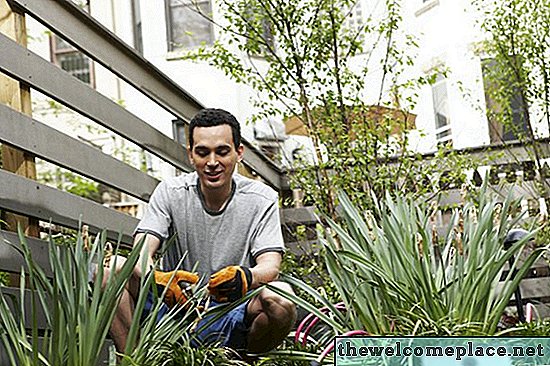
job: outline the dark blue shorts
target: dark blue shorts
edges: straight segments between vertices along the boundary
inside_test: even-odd
[[[248,301],[247,301],[228,312],[200,332],[195,334],[196,341],[192,342],[193,346],[197,347],[201,345],[215,344],[231,348],[235,350],[246,350],[247,346],[247,340],[249,328],[246,324],[246,312]],[[155,301],[153,293],[149,291],[141,318],[142,322],[155,306]],[[164,302],[161,306],[157,315],[157,322],[170,311],[168,307]],[[200,320],[195,329],[199,330],[208,323],[210,319],[217,315],[211,315]],[[211,301],[209,308],[211,309],[223,304]]]
[[[246,312],[248,301],[241,304],[227,313],[203,330],[196,334],[197,340],[203,344],[217,344],[237,350],[246,350],[249,328],[246,324]],[[196,328],[198,330],[209,322],[210,319],[217,315],[212,315],[200,320]],[[222,304],[213,301],[209,304],[211,309]]]

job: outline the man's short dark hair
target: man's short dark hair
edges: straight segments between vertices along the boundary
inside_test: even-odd
[[[230,113],[222,109],[206,108],[197,113],[190,122],[189,131],[189,145],[191,149],[193,146],[193,134],[195,127],[210,127],[227,124],[231,127],[233,140],[236,149],[241,145],[241,136],[240,125],[236,118]]]

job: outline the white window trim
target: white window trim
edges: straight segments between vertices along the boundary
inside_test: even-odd
[[[185,55],[188,50],[192,50],[201,47],[200,45],[196,46],[186,47],[179,47],[174,49],[174,45],[172,45],[173,32],[172,27],[172,10],[170,4],[170,0],[164,0],[165,4],[165,13],[167,44],[167,60],[172,60],[180,58],[184,53]],[[216,40],[216,34],[214,24],[210,24],[210,36],[212,40],[211,44],[207,44],[206,47],[211,47]],[[198,0],[201,1],[208,2],[212,13],[215,5],[213,0]],[[183,4],[180,6],[184,6]]]

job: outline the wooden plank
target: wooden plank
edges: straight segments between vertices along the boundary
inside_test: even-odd
[[[113,210],[91,201],[41,184],[5,171],[0,170],[0,207],[9,211],[25,214],[46,221],[50,221],[71,228],[78,228],[80,221],[90,226],[90,232],[95,233],[103,229],[107,229],[109,239],[116,242],[121,232],[122,242],[131,245],[133,232],[138,223],[137,219]]]
[[[31,108],[30,90],[28,86],[22,85],[16,81],[4,75],[0,75],[0,104],[6,104],[19,111],[31,115]],[[24,15],[13,12],[11,8],[5,0],[0,0],[0,33],[5,35],[24,47],[27,45],[27,38],[25,20]],[[2,168],[8,170],[32,179],[36,179],[36,169],[33,156],[22,151],[2,145]],[[2,216],[8,228],[15,229],[18,224],[22,226],[28,234],[37,237],[39,234],[38,221],[17,215],[8,214]]]
[[[96,122],[165,160],[174,166],[185,171],[192,170],[186,152],[182,145],[160,132],[150,125],[129,112],[116,103],[96,91],[89,86],[63,70],[13,42],[9,38],[0,35],[0,71],[4,72],[14,78],[30,85],[45,94]]]
[[[1,290],[4,297],[8,299],[8,304],[10,307],[15,306],[12,301],[16,301],[16,305],[20,303],[20,289],[18,288],[2,287]],[[36,323],[38,329],[47,329],[47,323],[44,312],[41,306],[38,304],[36,313],[37,325]],[[25,314],[28,315],[32,314],[31,298],[33,291],[25,288],[24,293],[25,305],[24,303]],[[32,318],[31,316],[26,316],[25,321],[25,326],[28,330],[33,327]],[[13,311],[19,313],[19,310],[13,307]]]
[[[187,123],[204,106],[157,68],[105,27],[73,3],[65,0],[35,0],[31,1],[21,0],[11,0],[9,1],[24,10],[46,26],[62,36],[93,59],[145,94],[155,102]],[[277,190],[281,188],[280,176],[282,172],[270,159],[252,147],[250,143],[243,139],[243,143],[248,150],[245,156],[245,163]]]
[[[522,299],[526,300],[534,298],[550,297],[550,277],[544,277],[542,278],[533,278],[523,279],[520,284]]]
[[[243,163],[248,167],[257,173],[270,185],[275,189],[278,190],[289,188],[283,186],[281,178],[282,173],[278,167],[254,146],[246,140],[242,139],[242,143],[245,148],[243,156]]]
[[[489,165],[498,165],[512,163],[519,163],[527,161],[533,161],[535,155],[533,148],[520,141],[515,141],[504,144],[498,143],[488,145],[458,149],[454,149],[452,153],[464,156],[468,156],[474,160],[483,161],[491,157]],[[550,138],[547,137],[538,139],[535,144],[540,154],[540,159],[546,159],[550,158]],[[380,164],[395,164],[399,162],[401,158],[395,156],[391,157],[378,159]],[[426,164],[432,164],[431,160],[439,153],[426,153],[421,155],[421,160]],[[445,170],[445,165],[441,165],[441,170]]]
[[[309,225],[318,223],[318,217],[315,211],[314,207],[308,206],[310,207],[294,208],[286,208],[280,210],[281,220],[282,224],[292,224]]]
[[[143,200],[148,201],[152,192],[160,181],[114,158],[103,153],[98,149],[83,143],[52,128],[38,121],[32,119],[0,104],[0,141],[34,154],[44,159],[81,174],[94,180],[105,184]],[[58,148],[63,145],[63,149]]]
[[[510,183],[504,183],[500,186],[491,186],[489,192],[501,198],[503,202],[510,191],[512,193],[512,197],[516,199],[523,198],[532,198],[537,190],[536,185],[539,184],[532,181],[523,181],[525,182],[512,184]],[[450,206],[462,203],[461,191],[459,188],[455,188],[440,192],[439,206]],[[548,178],[546,182],[550,182]]]
[[[25,266],[25,261],[21,254],[11,246],[14,245],[19,246],[20,241],[18,236],[15,232],[0,231],[0,270],[9,272],[20,273],[21,268]],[[26,239],[32,254],[33,260],[42,268],[43,268],[47,276],[51,276],[52,274],[51,268],[49,262],[48,242],[31,237],[27,237]]]

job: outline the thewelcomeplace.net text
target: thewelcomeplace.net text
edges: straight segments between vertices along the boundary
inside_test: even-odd
[[[391,342],[387,342],[383,345],[365,342],[359,343],[351,339],[338,339],[336,343],[336,358],[371,358],[382,357],[386,358],[390,357],[451,357],[458,361],[466,357],[545,357],[545,347],[543,343],[525,345],[509,344],[502,342],[502,344],[478,344],[474,341],[459,342],[457,345],[438,345],[437,342],[430,344],[415,345],[414,342],[398,340]]]
[[[357,336],[353,337],[336,337],[334,347],[334,361],[336,366],[367,365],[443,365],[448,366],[474,362],[478,365],[501,366],[509,366],[517,364],[526,365],[550,365],[550,337],[545,336],[533,337],[475,337],[422,337],[406,336],[396,337]]]

